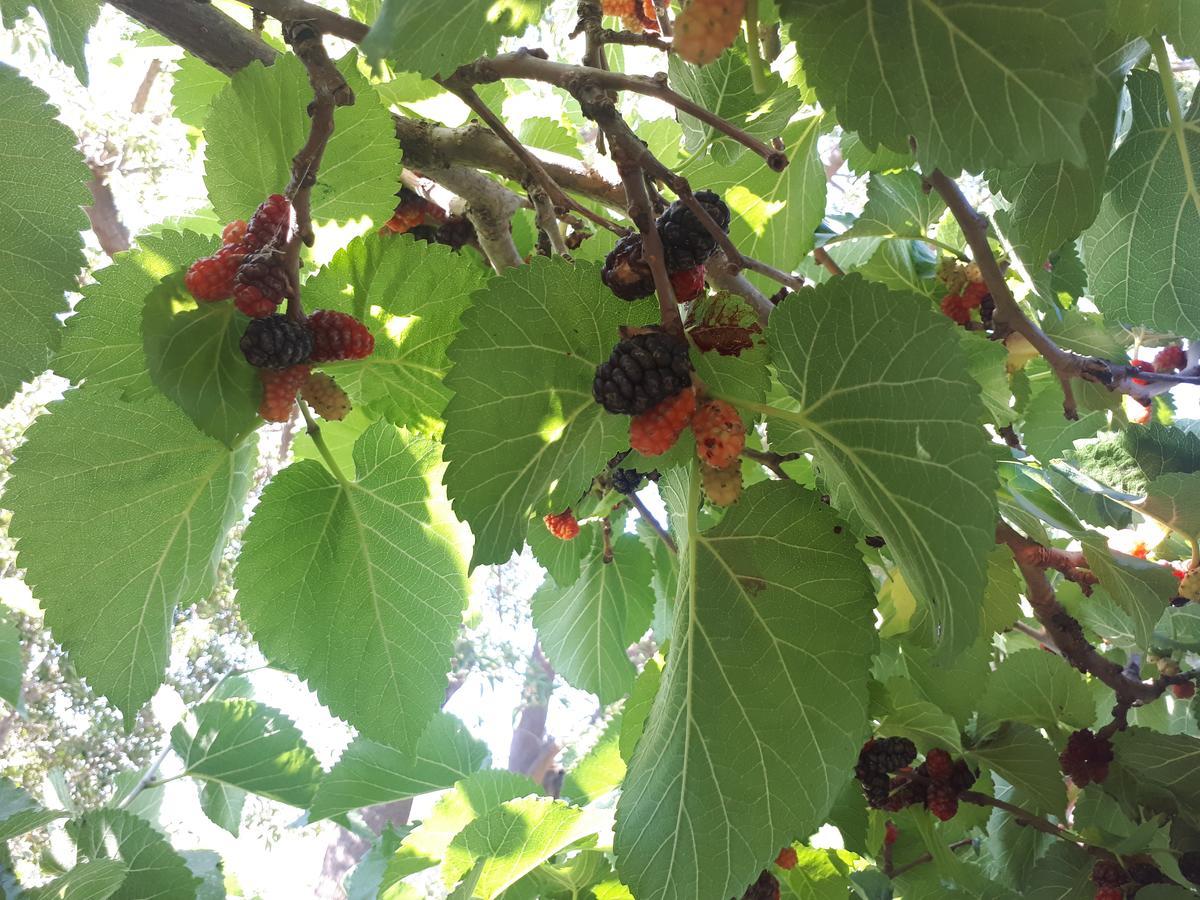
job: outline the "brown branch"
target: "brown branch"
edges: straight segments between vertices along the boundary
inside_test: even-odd
[[[900,877],[915,868],[933,861],[933,854],[928,852],[897,868],[892,868],[890,864],[890,846],[885,846],[885,863],[884,872],[892,879]],[[974,840],[970,838],[964,838],[949,844],[947,848],[953,851],[974,845]]]
[[[765,326],[774,307],[773,301],[742,275],[731,273],[725,255],[718,250],[708,263],[707,274],[708,279],[717,289],[742,297],[756,312],[761,323]]]
[[[1057,648],[1069,663],[1079,671],[1090,674],[1111,688],[1115,692],[1118,708],[1145,704],[1158,698],[1169,686],[1158,681],[1149,684],[1127,677],[1122,666],[1107,659],[1087,640],[1080,625],[1059,602],[1043,568],[1030,561],[1041,545],[1021,535],[1005,523],[999,522],[996,533],[997,542],[1008,545],[1026,582],[1026,597],[1033,609],[1035,616],[1045,629],[1050,643]]]
[[[163,68],[163,64],[160,59],[156,58],[151,60],[142,81],[139,85],[131,105],[131,113],[136,114],[144,113],[152,87]]]
[[[422,171],[429,166],[456,164],[487,170],[519,182],[528,178],[528,171],[517,156],[490,130],[478,123],[452,128],[401,116],[395,118],[396,134],[403,150],[406,166]],[[554,181],[564,189],[596,200],[614,209],[623,209],[625,200],[622,187],[589,170],[568,164],[564,156],[562,163],[542,158],[541,163]]]
[[[1000,337],[1011,331],[1023,335],[1046,360],[1060,382],[1064,396],[1064,416],[1076,420],[1078,413],[1071,382],[1075,378],[1100,384],[1112,390],[1137,396],[1142,393],[1134,378],[1153,383],[1200,384],[1200,374],[1144,373],[1130,366],[1094,357],[1086,357],[1061,347],[1031,318],[1022,310],[1014,297],[988,241],[989,221],[973,208],[955,181],[940,170],[936,168],[924,176],[925,183],[941,197],[960,226],[995,304],[994,320]]]
[[[513,192],[475,169],[456,165],[444,165],[440,167],[426,167],[421,171],[424,175],[465,200],[464,213],[474,226],[481,250],[495,271],[521,266],[523,261],[513,239],[511,227],[512,216],[521,205],[521,199]]]
[[[658,35],[648,30],[641,33],[625,31],[616,31],[603,27],[601,5],[597,0],[580,0],[578,7],[579,22],[568,36],[574,38],[584,33],[590,48],[584,58],[592,55],[594,48],[601,48],[607,44],[618,44],[632,46],[647,46],[669,53],[673,47]]]
[[[959,800],[980,806],[997,808],[1007,812],[1020,822],[1041,832],[1062,838],[1068,838],[1070,833],[1067,829],[1023,808],[983,793],[968,790],[959,794]]]
[[[712,112],[671,89],[664,74],[648,77],[550,61],[543,54],[523,50],[482,59],[459,68],[453,77],[463,83],[474,84],[490,83],[503,78],[531,79],[557,85],[583,101],[597,99],[596,94],[612,90],[633,92],[656,98],[701,121],[737,141],[761,156],[773,171],[782,171],[788,164],[787,156],[781,150],[758,139]]]
[[[781,480],[793,480],[782,468],[783,463],[801,458],[803,454],[796,452],[784,454],[768,451],[761,451],[748,447],[744,447],[740,454],[763,466],[773,473]]]
[[[549,174],[539,159],[530,152],[476,93],[469,83],[462,81],[456,77],[444,80],[434,79],[459,97],[474,113],[478,115],[520,161],[545,194],[549,196],[557,210],[574,212],[621,236],[627,233],[625,229],[603,216],[596,213],[569,197]]]
[[[613,563],[614,558],[614,554],[612,542],[612,525],[609,517],[605,516],[602,520],[602,528],[603,548],[602,563],[607,564]]]
[[[312,246],[314,237],[311,215],[311,194],[325,149],[334,130],[334,111],[336,107],[352,105],[355,100],[353,92],[330,59],[322,42],[322,36],[309,21],[285,21],[283,36],[306,68],[314,96],[309,108],[311,122],[309,135],[304,145],[293,159],[290,180],[284,192],[291,202],[297,225],[294,235],[289,235],[283,252],[284,264],[291,286],[288,299],[287,314],[292,319],[303,320],[304,314],[300,299],[300,253],[302,244]]]
[[[143,25],[161,34],[219,70],[230,75],[257,60],[268,66],[274,61],[275,51],[233,19],[210,4],[203,4],[190,0],[106,0],[112,5]]]
[[[93,176],[86,182],[93,199],[92,205],[84,208],[102,250],[111,257],[130,248],[130,233],[121,220],[112,190],[108,182],[111,166],[89,161],[88,164]]]
[[[601,123],[602,128],[608,138],[621,179],[625,185],[629,216],[641,233],[643,259],[651,271],[659,302],[661,323],[664,330],[685,341],[685,333],[677,302],[665,264],[665,252],[652,210],[643,170],[625,154],[625,142],[615,142],[613,133]]]
[[[1082,551],[1071,551],[1045,546],[1031,542],[1011,550],[1019,565],[1028,565],[1043,569],[1052,568],[1069,580],[1080,585],[1085,595],[1091,595],[1091,588],[1099,581],[1094,573],[1090,571],[1088,562]]]
[[[669,533],[649,510],[635,492],[628,495],[628,499],[639,514],[648,524],[672,554],[678,554],[678,547]]]
[[[240,0],[245,4],[283,22],[306,22],[319,32],[358,43],[365,38],[369,30],[369,26],[359,21],[344,16],[303,0]]]
[[[823,247],[817,247],[812,251],[814,260],[824,267],[831,275],[838,276],[846,274],[837,263]]]

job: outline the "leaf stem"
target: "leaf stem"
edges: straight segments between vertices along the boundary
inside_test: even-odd
[[[765,94],[768,90],[765,74],[765,65],[762,57],[759,39],[758,10],[758,0],[746,0],[744,16],[746,31],[746,37],[753,88],[756,94]]]
[[[1184,131],[1184,123],[1176,85],[1172,73],[1169,55],[1165,41],[1160,33],[1149,39],[1164,92],[1171,125],[1180,154],[1187,190],[1198,212],[1200,212],[1200,198]]]
[[[325,441],[320,427],[311,414],[303,400],[298,399],[297,403],[306,422],[306,432],[310,437],[326,465],[337,480],[345,487],[350,487],[350,482],[345,476]]]

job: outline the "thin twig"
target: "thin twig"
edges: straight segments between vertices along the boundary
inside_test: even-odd
[[[1012,630],[1019,632],[1025,635],[1035,641],[1041,646],[1049,650],[1057,655],[1061,655],[1060,651],[1054,646],[1052,639],[1044,630],[1040,631],[1021,621],[1017,621],[1012,624]]]
[[[980,806],[997,808],[1009,813],[1019,822],[1041,832],[1065,839],[1070,839],[1070,833],[1067,829],[1023,808],[983,793],[968,790],[959,794],[959,800]]]
[[[892,879],[898,878],[913,869],[933,861],[933,854],[928,852],[901,866],[888,871],[885,867],[885,873]],[[949,844],[947,848],[953,851],[973,845],[974,841],[970,838],[965,838]],[[885,859],[888,854],[890,847],[885,847]]]
[[[1096,678],[1114,690],[1118,706],[1128,707],[1147,703],[1159,698],[1169,685],[1160,680],[1149,684],[1128,678],[1120,665],[1105,658],[1087,639],[1080,625],[1059,602],[1043,568],[1030,561],[1030,549],[1042,546],[1021,535],[1005,523],[1000,521],[996,530],[997,542],[1008,545],[1026,582],[1026,597],[1033,609],[1035,616],[1045,629],[1050,641],[1073,667]]]
[[[602,521],[603,552],[602,561],[605,565],[612,563],[614,559],[614,555],[612,541],[612,525],[609,517],[605,516]]]
[[[678,554],[678,547],[669,533],[649,510],[639,496],[635,493],[630,493],[627,498],[640,515],[654,531],[672,554]]]
[[[837,263],[823,247],[818,247],[813,250],[813,257],[816,262],[824,267],[831,275],[838,276],[846,274]]]
[[[559,226],[559,220],[552,201],[548,194],[538,185],[534,184],[527,187],[527,193],[536,214],[536,224],[549,243],[551,251],[569,261],[572,257]]]
[[[626,234],[627,230],[569,197],[548,173],[539,159],[530,152],[478,95],[469,83],[455,76],[449,79],[435,79],[462,100],[504,143],[518,157],[542,190],[549,196],[556,208],[572,211],[621,236]]]
[[[653,97],[669,104],[739,142],[759,155],[773,171],[782,171],[788,164],[787,156],[782,150],[762,141],[695,102],[671,89],[664,74],[648,77],[567,64],[548,60],[542,52],[520,51],[481,59],[460,68],[453,77],[472,84],[488,83],[504,78],[530,79],[549,83],[564,88],[577,97],[610,90],[629,91]]]
[[[783,463],[800,459],[804,454],[794,452],[784,454],[768,451],[761,451],[748,447],[744,447],[740,454],[765,467],[782,480],[793,480],[782,468]]]
[[[626,188],[629,218],[634,222],[642,236],[642,249],[644,261],[651,270],[659,302],[661,323],[664,330],[684,340],[684,330],[676,299],[665,264],[665,252],[653,215],[642,169],[627,159],[621,151],[623,145],[613,144],[612,148],[620,176]],[[613,143],[613,134],[605,129],[609,140]]]

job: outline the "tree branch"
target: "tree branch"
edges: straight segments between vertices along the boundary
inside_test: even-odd
[[[1020,333],[1046,359],[1060,382],[1064,396],[1064,415],[1069,419],[1077,419],[1078,413],[1071,382],[1075,378],[1100,384],[1112,390],[1137,396],[1140,392],[1133,378],[1152,383],[1200,384],[1200,374],[1142,373],[1133,367],[1094,357],[1086,357],[1060,347],[1035,321],[1025,314],[1015,299],[987,239],[989,221],[972,207],[955,181],[940,170],[935,169],[924,176],[924,182],[942,198],[961,228],[995,304],[994,320],[1002,336],[1008,332]]]
[[[93,199],[92,205],[84,208],[102,250],[111,257],[130,248],[130,233],[121,220],[112,190],[107,181],[112,167],[89,160],[88,164],[93,176],[86,182]]]
[[[772,301],[743,275],[731,273],[729,264],[724,254],[718,250],[708,263],[707,277],[718,289],[740,296],[748,302],[755,310],[761,323],[765,326],[774,307]]]
[[[744,447],[740,454],[763,466],[773,473],[781,480],[793,480],[782,468],[783,463],[799,459],[804,455],[797,452],[784,454],[768,451],[761,451],[748,447]]]
[[[669,533],[649,510],[639,496],[635,493],[630,493],[627,498],[640,515],[654,531],[660,539],[672,554],[678,554],[678,547]]]
[[[107,0],[110,4],[145,26],[161,34],[224,73],[230,75],[257,60],[268,66],[274,61],[275,51],[234,20],[210,4],[203,4],[190,0]]]
[[[241,0],[239,1],[283,22],[307,22],[319,32],[358,43],[365,38],[369,30],[369,26],[359,21],[344,16],[303,0]]]
[[[997,542],[1008,545],[1026,582],[1026,597],[1050,641],[1076,670],[1092,675],[1114,691],[1118,707],[1126,708],[1151,702],[1161,696],[1168,686],[1162,678],[1149,684],[1127,677],[1122,666],[1105,658],[1086,638],[1080,625],[1059,602],[1043,568],[1035,561],[1046,548],[1021,535],[1005,523],[999,522],[996,533]]]
[[[512,237],[511,218],[522,203],[518,195],[474,169],[456,165],[445,165],[440,167],[426,167],[421,170],[424,176],[438,183],[463,199],[466,204],[464,212],[475,228],[480,247],[495,271],[500,272],[507,268],[522,266],[523,261]]]
[[[595,94],[609,90],[633,92],[656,98],[701,121],[737,141],[761,156],[772,170],[781,171],[788,165],[788,159],[781,149],[767,144],[670,88],[664,74],[648,77],[555,62],[528,50],[481,59],[460,68],[453,77],[465,83],[475,84],[488,83],[504,78],[530,79],[549,83],[563,88],[577,97],[596,99]]]

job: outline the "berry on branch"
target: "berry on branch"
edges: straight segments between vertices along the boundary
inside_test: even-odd
[[[736,461],[745,445],[745,429],[739,414],[730,404],[720,400],[711,400],[699,408],[692,419],[692,428],[696,438],[697,453],[702,461],[714,468],[721,469]]]
[[[244,220],[235,220],[228,223],[222,230],[222,242],[225,246],[241,244],[247,233],[247,222]]]
[[[334,378],[325,373],[314,372],[307,378],[300,395],[321,418],[331,421],[342,421],[352,408],[348,395],[336,382]]]
[[[948,821],[957,813],[958,805],[958,793],[952,785],[944,782],[935,781],[927,787],[925,806],[932,814],[942,821]]]
[[[645,476],[636,470],[620,468],[614,470],[611,474],[611,483],[612,489],[619,493],[626,495],[634,493],[639,489]]]
[[[658,332],[648,332],[621,340],[614,349],[608,361],[597,367],[593,385],[593,397],[610,413],[637,415],[647,411],[691,385],[691,372],[687,344],[669,335]]]
[[[610,288],[616,296],[623,300],[631,301],[647,297],[654,293],[655,287],[650,267],[644,260],[642,254],[642,239],[640,234],[634,233],[622,237],[606,257],[601,276],[603,283]]]
[[[287,369],[308,361],[313,348],[312,336],[304,326],[282,315],[274,315],[253,320],[249,323],[240,341],[240,347],[248,363],[258,368]]]
[[[739,32],[746,5],[745,0],[694,0],[691,4],[679,14],[675,22],[674,51],[685,61],[698,65],[704,65],[715,61],[725,49],[732,45]]]
[[[362,359],[370,355],[374,348],[374,338],[366,326],[350,314],[328,310],[317,310],[307,319],[307,326],[312,336],[313,344],[311,358],[312,362],[325,362]]]
[[[1182,346],[1177,343],[1164,348],[1155,355],[1153,362],[1154,370],[1161,373],[1174,372],[1187,367],[1187,356]]]
[[[775,860],[775,864],[782,869],[789,870],[794,869],[798,862],[798,855],[796,850],[792,846],[788,846],[781,849]]]
[[[702,265],[694,268],[672,273],[670,279],[677,301],[681,303],[693,300],[704,292],[706,275],[706,268]]]
[[[1120,863],[1114,860],[1104,859],[1097,861],[1094,865],[1089,879],[1099,888],[1119,889],[1130,881],[1129,877]]]
[[[235,278],[245,256],[245,251],[239,244],[221,247],[215,254],[198,260],[190,266],[185,277],[185,284],[188,290],[197,301],[212,302],[228,299],[234,292]]]
[[[781,887],[779,881],[769,871],[764,870],[754,884],[750,885],[742,896],[742,900],[780,900],[781,894]]]
[[[1078,787],[1083,787],[1092,782],[1101,783],[1107,779],[1110,764],[1114,756],[1112,746],[1108,739],[1097,736],[1089,729],[1080,729],[1070,735],[1066,746],[1059,756],[1060,768]]]
[[[296,396],[309,376],[310,368],[306,365],[299,365],[280,370],[260,368],[259,375],[263,390],[263,394],[258,411],[263,420],[274,422],[286,422],[290,416]]]
[[[926,756],[925,765],[927,777],[939,781],[951,781],[954,769],[953,761],[950,755],[946,750],[940,748],[930,749]]]
[[[1194,682],[1189,681],[1173,684],[1171,687],[1174,698],[1182,700],[1189,700],[1196,695],[1196,686]]]
[[[291,291],[289,278],[284,265],[281,253],[275,247],[267,247],[247,255],[237,270],[233,292],[235,304],[239,310],[253,319],[271,315],[279,304]]]
[[[881,809],[888,802],[891,784],[888,774],[909,765],[916,758],[916,747],[910,739],[898,737],[872,738],[861,747],[855,770],[855,774],[870,805]]]
[[[657,227],[663,244],[666,266],[669,272],[673,273],[695,268],[704,264],[717,249],[716,241],[692,210],[680,200],[675,200],[657,220]],[[723,231],[728,234],[731,217],[729,209],[719,195],[708,189],[694,192],[694,197]]]
[[[689,386],[673,396],[669,397],[647,411],[632,417],[630,431],[630,446],[645,456],[655,456],[664,453],[672,447],[692,417],[696,406],[695,389]]]
[[[551,534],[561,540],[570,540],[579,535],[580,527],[570,507],[558,514],[549,514],[543,517],[543,521]]]
[[[289,239],[294,223],[294,218],[291,203],[283,195],[275,194],[268,197],[256,210],[247,226],[244,242],[248,244],[250,249],[258,249],[274,243],[283,243]]]
[[[736,459],[724,468],[714,468],[704,463],[700,465],[704,492],[710,502],[719,507],[729,507],[740,499],[743,485],[740,459]]]

